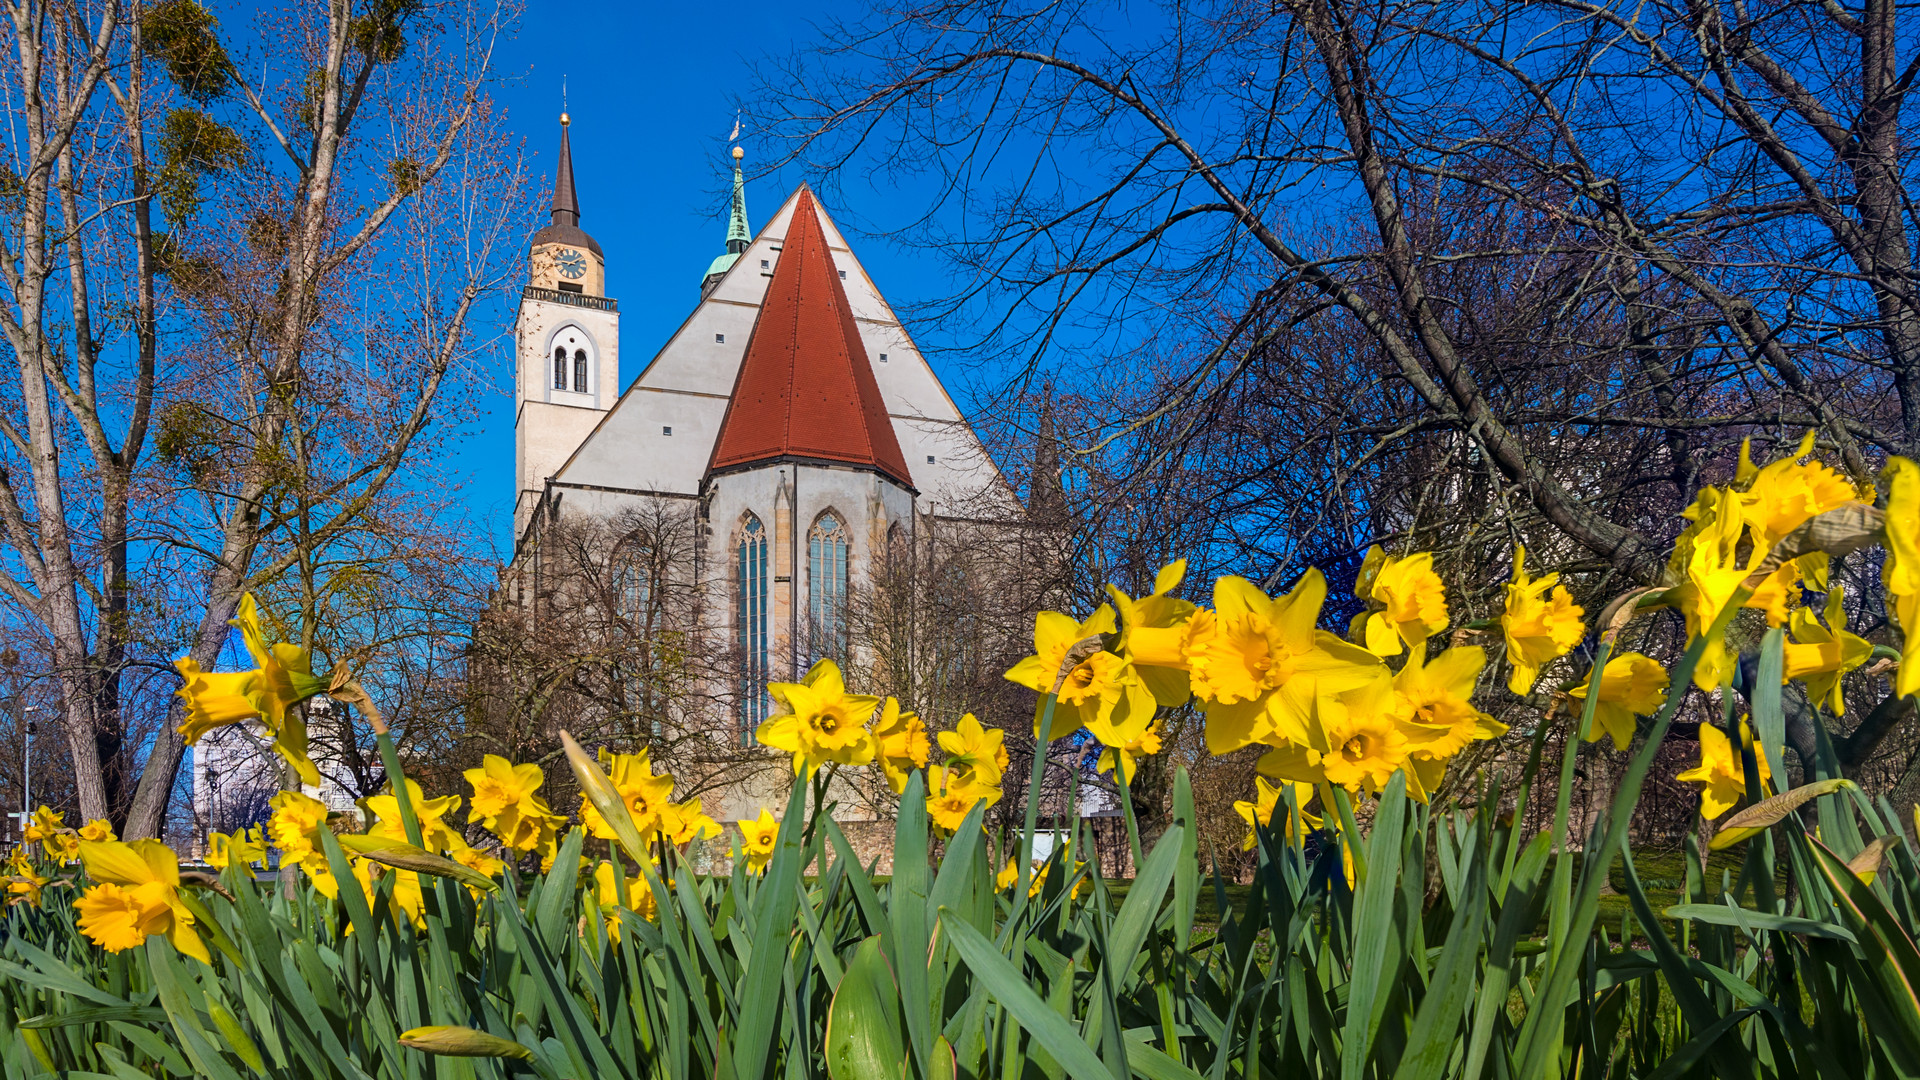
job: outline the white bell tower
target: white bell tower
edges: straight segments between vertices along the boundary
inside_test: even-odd
[[[515,542],[522,538],[549,480],[572,455],[615,402],[619,393],[618,303],[605,295],[604,257],[598,244],[579,227],[580,212],[575,188],[568,135],[570,118],[563,112],[551,223],[532,236],[528,277],[516,324],[516,466]]]

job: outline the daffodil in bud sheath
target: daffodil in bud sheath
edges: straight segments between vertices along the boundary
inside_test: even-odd
[[[1746,794],[1745,773],[1741,754],[1727,735],[1711,723],[1704,723],[1699,726],[1700,761],[1697,767],[1675,774],[1678,781],[1702,784],[1702,816],[1709,820],[1716,819],[1737,805]],[[1770,781],[1770,769],[1766,756],[1755,743],[1755,755],[1762,784]]]
[[[251,593],[243,596],[231,624],[242,631],[243,643],[257,666],[253,671],[234,673],[204,673],[190,656],[181,658],[175,665],[185,681],[177,693],[185,703],[187,721],[179,728],[188,745],[194,745],[211,729],[256,718],[270,732],[274,749],[307,785],[319,786],[319,772],[309,757],[306,728],[296,706],[327,689],[329,683],[312,675],[310,654],[307,649],[288,643],[269,643],[261,628],[257,605]]]
[[[750,872],[757,875],[763,872],[773,857],[777,844],[780,822],[764,807],[757,818],[739,820],[735,824],[741,835],[741,845]]]
[[[1370,611],[1355,617],[1357,639],[1378,656],[1393,656],[1401,653],[1403,645],[1421,650],[1428,638],[1446,628],[1449,621],[1444,585],[1433,568],[1432,554],[1423,552],[1403,557],[1388,556],[1377,546],[1369,549],[1355,584],[1355,595],[1370,602]]]
[[[895,795],[903,793],[914,769],[924,768],[929,758],[930,742],[926,726],[914,712],[902,710],[896,698],[887,697],[873,723],[872,733],[876,743],[876,758]]]
[[[1111,584],[1105,586],[1118,616],[1120,627],[1116,652],[1131,663],[1135,673],[1161,706],[1176,707],[1185,704],[1191,696],[1190,678],[1179,647],[1188,623],[1198,608],[1192,603],[1169,595],[1182,581],[1188,564],[1182,558],[1163,567],[1156,576],[1152,593],[1136,600]],[[1135,643],[1143,639],[1163,663],[1148,663],[1136,652]]]
[[[1807,608],[1795,609],[1790,620],[1791,640],[1784,645],[1783,681],[1799,679],[1805,683],[1809,697],[1815,704],[1826,708],[1836,716],[1845,714],[1841,680],[1843,675],[1865,663],[1872,655],[1873,644],[1847,630],[1843,590],[1837,583],[1829,591],[1824,613],[1825,625]]]
[[[1117,630],[1112,606],[1102,604],[1088,619],[1079,622],[1060,612],[1044,611],[1037,614],[1034,635],[1035,655],[1027,657],[1006,672],[1005,678],[1040,694],[1057,693],[1048,740],[1062,739],[1084,726],[1109,722],[1127,724],[1136,716],[1151,717],[1155,706],[1154,696],[1137,675],[1128,659],[1105,649],[1095,650],[1068,667],[1067,661],[1075,646],[1089,637],[1112,635]],[[1035,712],[1035,735],[1044,709]]]
[[[1670,681],[1667,671],[1656,661],[1642,653],[1628,652],[1611,658],[1603,670],[1598,700],[1595,706],[1593,725],[1586,735],[1586,741],[1596,741],[1604,735],[1611,735],[1616,749],[1624,751],[1632,741],[1637,727],[1636,716],[1651,715],[1664,705]],[[1568,692],[1571,697],[1584,702],[1593,679],[1589,672],[1588,680]]]
[[[839,667],[830,659],[818,661],[800,683],[771,683],[767,689],[788,711],[768,719],[756,731],[756,739],[763,745],[790,753],[796,774],[809,775],[827,762],[860,767],[871,762],[876,754],[876,741],[866,725],[881,702],[877,697],[847,694]]]
[[[1584,636],[1583,609],[1575,603],[1555,572],[1534,580],[1525,572],[1525,546],[1516,546],[1512,580],[1505,588],[1505,605],[1500,621],[1512,670],[1508,689],[1522,697],[1531,691],[1542,667],[1577,646]]]
[[[1920,694],[1920,466],[1905,458],[1892,457],[1880,476],[1888,494],[1885,512],[1885,544],[1887,555],[1882,575],[1888,605],[1902,630],[1901,660],[1894,679],[1896,693],[1903,697]]]
[[[178,865],[174,853],[159,841],[143,840],[131,842],[81,842],[79,857],[88,877],[95,883],[74,903],[82,934],[113,953],[141,945],[149,935],[164,935],[180,953],[210,964],[210,953],[194,928],[194,917],[180,899]]]

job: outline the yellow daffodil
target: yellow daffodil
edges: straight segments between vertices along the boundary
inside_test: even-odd
[[[1432,554],[1423,552],[1404,557],[1388,556],[1376,545],[1366,555],[1354,589],[1357,596],[1370,602],[1371,611],[1355,618],[1361,632],[1357,636],[1369,651],[1381,656],[1396,656],[1405,647],[1422,648],[1429,637],[1445,628],[1449,621],[1444,585],[1433,568]]]
[[[949,833],[959,828],[975,805],[983,801],[990,807],[998,802],[1002,794],[1000,788],[976,782],[972,777],[952,774],[937,765],[929,769],[930,794],[927,800],[927,810],[931,819],[936,826]]]
[[[467,818],[492,832],[511,851],[534,851],[550,840],[560,821],[538,792],[545,778],[537,764],[514,764],[502,756],[487,754],[480,767],[466,770],[462,773],[474,791]]]
[[[764,807],[757,818],[739,820],[735,824],[741,835],[742,852],[746,855],[749,872],[756,874],[762,873],[773,857],[776,850],[780,823]]]
[[[1637,727],[1635,717],[1649,715],[1659,710],[1665,703],[1670,681],[1665,668],[1652,658],[1636,652],[1627,652],[1611,658],[1603,671],[1599,696],[1595,706],[1593,725],[1586,735],[1586,741],[1596,741],[1604,735],[1611,735],[1616,749],[1624,751],[1632,741]],[[1591,671],[1587,680],[1568,692],[1571,697],[1585,702],[1592,679]]]
[[[1169,595],[1183,580],[1187,566],[1186,559],[1179,559],[1162,568],[1156,576],[1152,593],[1136,600],[1111,584],[1105,586],[1119,619],[1119,640],[1115,651],[1133,664],[1133,669],[1160,706],[1173,707],[1185,704],[1191,696],[1190,678],[1184,664],[1157,665],[1144,663],[1133,649],[1136,637],[1145,631],[1148,642],[1163,640],[1168,633],[1181,631],[1197,609],[1196,605]]]
[[[444,820],[448,814],[458,809],[463,800],[458,794],[427,799],[419,785],[410,778],[405,783],[411,806],[421,831],[423,848],[436,852],[444,851],[464,841]],[[377,822],[368,832],[372,835],[410,843],[403,823],[398,797],[390,792],[365,798],[360,802],[364,808],[375,815]]]
[[[1508,726],[1476,708],[1470,699],[1487,657],[1484,650],[1476,646],[1462,646],[1449,649],[1425,664],[1410,659],[1392,681],[1408,717],[1403,729],[1411,744],[1413,757],[1444,761],[1466,747],[1470,742],[1496,738],[1506,733]]]
[[[1903,457],[1892,457],[1880,476],[1887,491],[1884,526],[1886,554],[1882,575],[1889,610],[1894,616],[1902,632],[1901,658],[1894,681],[1896,695],[1904,697],[1920,694],[1920,465]]]
[[[876,743],[866,724],[881,701],[876,697],[847,694],[839,667],[832,660],[822,659],[814,665],[801,683],[770,683],[768,690],[788,711],[761,723],[755,735],[761,744],[790,753],[796,774],[808,775],[828,762],[844,765],[867,765],[875,755]]]
[[[317,787],[321,782],[317,768],[309,757],[306,726],[295,705],[327,690],[327,681],[312,675],[309,650],[289,643],[269,643],[262,629],[257,605],[251,593],[243,595],[231,625],[241,630],[244,644],[256,666],[252,671],[228,674],[203,672],[191,657],[182,657],[175,665],[186,682],[177,692],[184,700],[189,719],[180,729],[189,745],[195,744],[209,729],[258,717],[271,735],[273,748],[299,776],[303,783]]]
[[[1737,553],[1745,527],[1739,494],[1728,489],[1704,488],[1683,515],[1694,522],[1678,539],[1669,566],[1683,582],[1669,593],[1684,614],[1689,641],[1707,635],[1765,552],[1751,558],[1752,566],[1740,563]],[[1694,683],[1704,691],[1715,691],[1729,671],[1730,659],[1723,636],[1709,642],[1694,671]]]
[[[896,698],[887,697],[873,723],[872,735],[876,741],[875,755],[895,795],[904,792],[914,769],[925,767],[929,757],[930,743],[926,726],[914,712],[902,710]]]
[[[1366,685],[1321,702],[1317,714],[1319,729],[1314,749],[1320,751],[1320,771],[1327,782],[1354,791],[1375,792],[1386,785],[1394,773],[1407,765],[1411,748],[1399,710],[1402,706],[1384,669],[1377,678]]]
[[[1742,515],[1751,528],[1753,546],[1763,557],[1785,536],[1818,515],[1840,507],[1858,498],[1853,485],[1837,472],[1816,461],[1801,461],[1814,451],[1815,433],[1808,430],[1794,453],[1755,470],[1750,459],[1750,439],[1742,441],[1740,473],[1744,489],[1740,497]]]
[[[1269,782],[1264,776],[1256,776],[1256,801],[1235,801],[1234,808],[1247,824],[1247,831],[1243,844],[1243,851],[1252,851],[1257,845],[1257,829],[1272,826],[1280,836],[1290,839],[1295,833],[1290,811],[1276,821],[1275,814],[1283,804],[1282,795],[1286,788]],[[1304,808],[1314,795],[1314,787],[1311,783],[1283,782],[1292,788],[1304,827],[1302,833],[1321,827],[1322,822],[1319,817],[1306,813]]]
[[[320,830],[327,828],[329,810],[325,803],[296,791],[282,791],[269,800],[273,811],[266,825],[266,836],[274,848],[280,851],[280,867],[297,866],[313,879],[316,889],[329,898],[338,896],[338,885],[319,841]]]
[[[1843,588],[1836,583],[1829,591],[1824,613],[1825,625],[1807,608],[1794,610],[1790,625],[1791,641],[1785,644],[1783,679],[1802,679],[1811,701],[1838,716],[1845,714],[1841,680],[1843,675],[1865,663],[1872,655],[1873,644],[1847,631]]]
[[[1505,606],[1500,620],[1512,673],[1508,687],[1515,695],[1528,695],[1543,665],[1569,652],[1584,638],[1583,609],[1574,603],[1570,592],[1560,584],[1557,572],[1533,580],[1524,570],[1525,546],[1516,546],[1511,582],[1505,587]]]
[[[1034,639],[1035,655],[1025,658],[1006,672],[1006,678],[1043,696],[1058,691],[1048,739],[1062,739],[1082,727],[1098,723],[1128,723],[1141,714],[1151,717],[1155,704],[1153,694],[1135,673],[1131,660],[1102,648],[1077,661],[1062,677],[1060,673],[1075,645],[1087,638],[1115,634],[1115,615],[1111,605],[1101,605],[1087,620],[1078,622],[1060,612],[1044,611],[1036,616]],[[1035,710],[1036,736],[1044,707]]]
[[[366,859],[355,859],[351,873],[372,905],[376,878],[391,878],[393,882],[390,904],[398,926],[398,916],[404,915],[415,929],[425,929],[425,921],[423,884],[419,873],[380,865]]]
[[[968,782],[992,787],[1000,785],[1010,760],[1004,744],[1004,732],[997,728],[984,727],[970,712],[963,715],[954,730],[937,734],[939,745],[947,757],[945,768],[948,774]],[[935,790],[930,781],[929,790]]]
[[[86,841],[112,841],[118,839],[110,822],[104,819],[96,819],[89,821],[78,830],[78,839]]]
[[[24,843],[40,843],[45,854],[55,862],[63,865],[74,861],[78,856],[78,837],[64,825],[64,814],[42,805],[35,811],[23,833]]]
[[[1135,638],[1135,654],[1144,662],[1184,668],[1190,675],[1192,692],[1206,715],[1205,731],[1210,752],[1219,756],[1260,741],[1277,746],[1309,743],[1307,728],[1317,694],[1336,694],[1367,682],[1383,669],[1377,656],[1315,627],[1327,591],[1323,576],[1310,568],[1288,594],[1272,599],[1244,577],[1223,576],[1215,581],[1214,610],[1197,610],[1184,626],[1171,631],[1143,631]]]
[[[1052,860],[1038,860],[1031,865],[1028,897],[1036,900],[1043,890],[1052,864]],[[1010,859],[996,878],[996,891],[1007,891],[1017,884],[1019,872],[1017,860]],[[1087,885],[1087,879],[1082,877],[1075,881],[1069,899],[1077,899]],[[1073,872],[1077,875],[1085,866],[1085,861],[1076,861],[1073,865]]]
[[[662,810],[662,832],[669,843],[678,846],[720,835],[724,831],[714,819],[702,812],[702,800],[696,796],[678,804],[670,803]]]
[[[1746,792],[1745,775],[1741,753],[1735,748],[1727,735],[1711,723],[1704,723],[1699,726],[1700,762],[1697,767],[1675,774],[1678,781],[1702,784],[1702,816],[1709,820],[1716,819],[1737,805]],[[1760,752],[1756,743],[1756,762],[1763,785],[1770,780],[1770,768],[1765,754]]]
[[[1138,767],[1138,758],[1158,754],[1162,749],[1161,720],[1156,719],[1140,730],[1112,731],[1105,734],[1095,729],[1096,736],[1102,740],[1104,747],[1096,767],[1099,772],[1112,773],[1117,766],[1123,770],[1122,777],[1130,784]],[[1112,735],[1115,741],[1107,742],[1108,733]]]
[[[617,912],[623,909],[633,911],[647,921],[653,921],[657,915],[657,905],[651,887],[644,875],[636,872],[626,876],[626,895],[621,895],[613,864],[602,860],[593,869],[593,898],[605,921],[606,931],[610,940],[617,942],[621,939],[620,923]]]
[[[38,874],[24,844],[15,847],[7,865],[6,890],[9,905],[20,903],[38,905],[44,888],[52,879]]]
[[[626,804],[635,826],[644,840],[663,828],[674,784],[672,775],[654,775],[648,751],[644,749],[636,753],[605,755],[613,785]],[[580,814],[581,823],[593,837],[610,840],[617,839],[617,835],[588,800],[582,799]]]
[[[95,883],[74,903],[82,933],[108,951],[117,952],[141,945],[148,935],[164,935],[180,953],[211,964],[208,950],[194,928],[194,916],[180,900],[178,862],[173,852],[159,841],[143,840],[126,843],[115,841],[90,841],[81,843],[79,857],[88,877]]]
[[[44,842],[64,829],[64,813],[55,811],[43,804],[34,811],[24,832],[23,838],[26,843]]]
[[[255,826],[251,830],[243,828],[230,835],[212,831],[208,836],[208,848],[205,858],[206,863],[218,870],[224,870],[231,865],[238,867],[248,878],[253,876],[252,866],[256,863],[264,864],[266,857],[265,845],[262,828]]]

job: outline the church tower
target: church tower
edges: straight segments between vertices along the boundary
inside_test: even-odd
[[[615,402],[619,391],[618,302],[606,296],[604,258],[599,244],[581,229],[568,134],[570,118],[562,113],[551,222],[532,236],[529,257],[529,283],[525,286],[516,324],[516,469],[515,538],[521,538],[547,484]]]

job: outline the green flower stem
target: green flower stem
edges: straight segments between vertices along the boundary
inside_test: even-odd
[[[1051,692],[1046,695],[1041,704],[1030,777],[1029,794],[1024,821],[1024,835],[1017,867],[1018,871],[1015,896],[1016,902],[1023,906],[1030,882],[1033,842],[1037,826],[1043,780],[1052,721],[1057,704],[1057,695]]]
[[[1133,869],[1136,874],[1144,858],[1134,808],[1131,801],[1127,769],[1121,762],[1119,752],[1115,750],[1115,774],[1118,781],[1120,800],[1122,804],[1129,842]]]

